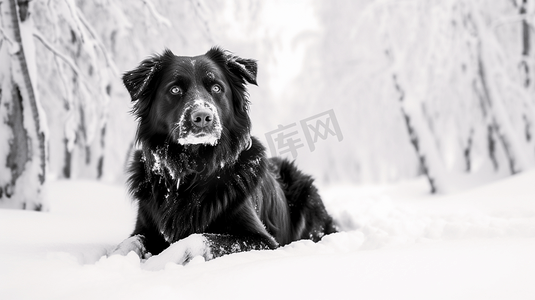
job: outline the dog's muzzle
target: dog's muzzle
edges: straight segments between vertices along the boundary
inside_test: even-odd
[[[195,101],[187,105],[176,127],[178,131],[178,144],[185,145],[204,144],[213,146],[217,144],[221,136],[222,126],[216,107],[212,104],[203,100],[195,100]]]

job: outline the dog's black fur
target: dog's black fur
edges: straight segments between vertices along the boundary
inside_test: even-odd
[[[257,139],[250,136],[251,123],[248,113],[249,104],[245,83],[256,84],[257,65],[254,60],[240,58],[218,48],[213,48],[204,55],[193,57],[178,57],[168,50],[145,60],[135,69],[124,74],[123,81],[134,102],[133,113],[138,121],[137,142],[141,149],[136,151],[129,169],[129,189],[139,206],[136,225],[131,237],[136,237],[136,245],[129,248],[142,255],[159,253],[174,243],[194,234],[201,234],[204,246],[202,255],[211,258],[235,252],[257,249],[272,249],[299,239],[320,240],[322,236],[336,231],[332,219],[327,213],[311,177],[302,173],[292,163],[280,158],[266,158],[265,149]]]

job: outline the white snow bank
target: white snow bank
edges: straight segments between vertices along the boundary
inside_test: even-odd
[[[206,299],[210,298],[265,299],[270,298],[331,299],[532,299],[535,295],[535,184],[535,172],[531,171],[485,187],[450,196],[428,196],[426,181],[407,182],[393,187],[343,187],[324,189],[323,193],[328,209],[346,231],[325,237],[321,242],[299,241],[274,251],[255,251],[230,255],[206,262],[199,256],[185,266],[169,264],[161,271],[148,271],[143,269],[139,259],[135,254],[108,257],[103,256],[129,235],[133,227],[135,215],[122,187],[92,182],[58,182],[51,184],[47,195],[52,210],[48,213],[7,210],[0,210],[0,299]]]
[[[324,197],[328,199],[327,206],[334,218],[338,220],[342,229],[348,231],[356,230],[362,232],[367,238],[362,248],[373,249],[389,245],[395,245],[436,240],[444,240],[466,238],[522,237],[531,238],[535,237],[535,172],[531,171],[491,185],[452,195],[442,196],[430,196],[425,193],[425,180],[411,182],[392,188],[342,189],[328,190]],[[347,195],[365,193],[355,201],[350,201]]]

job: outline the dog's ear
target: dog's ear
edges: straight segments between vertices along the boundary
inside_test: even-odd
[[[228,71],[239,78],[252,84],[257,84],[256,80],[257,74],[257,62],[252,59],[247,59],[241,58],[232,54],[231,52],[223,50],[218,47],[214,47],[205,54],[210,58],[228,69]]]
[[[247,59],[241,58],[227,53],[227,65],[230,71],[242,77],[248,82],[252,84],[257,85],[256,79],[257,75],[257,62],[252,59]]]
[[[122,77],[124,85],[129,92],[131,96],[132,102],[146,96],[150,90],[150,86],[154,83],[154,79],[159,71],[161,71],[162,61],[165,56],[172,56],[174,55],[170,50],[166,49],[162,55],[155,55],[142,61],[138,67],[131,71],[124,73],[123,77]]]

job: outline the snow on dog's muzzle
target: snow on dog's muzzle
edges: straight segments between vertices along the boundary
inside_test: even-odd
[[[202,100],[196,100],[186,106],[182,115],[177,125],[178,133],[178,143],[182,145],[193,145],[195,144],[216,145],[221,136],[222,127],[216,107],[212,104]]]

